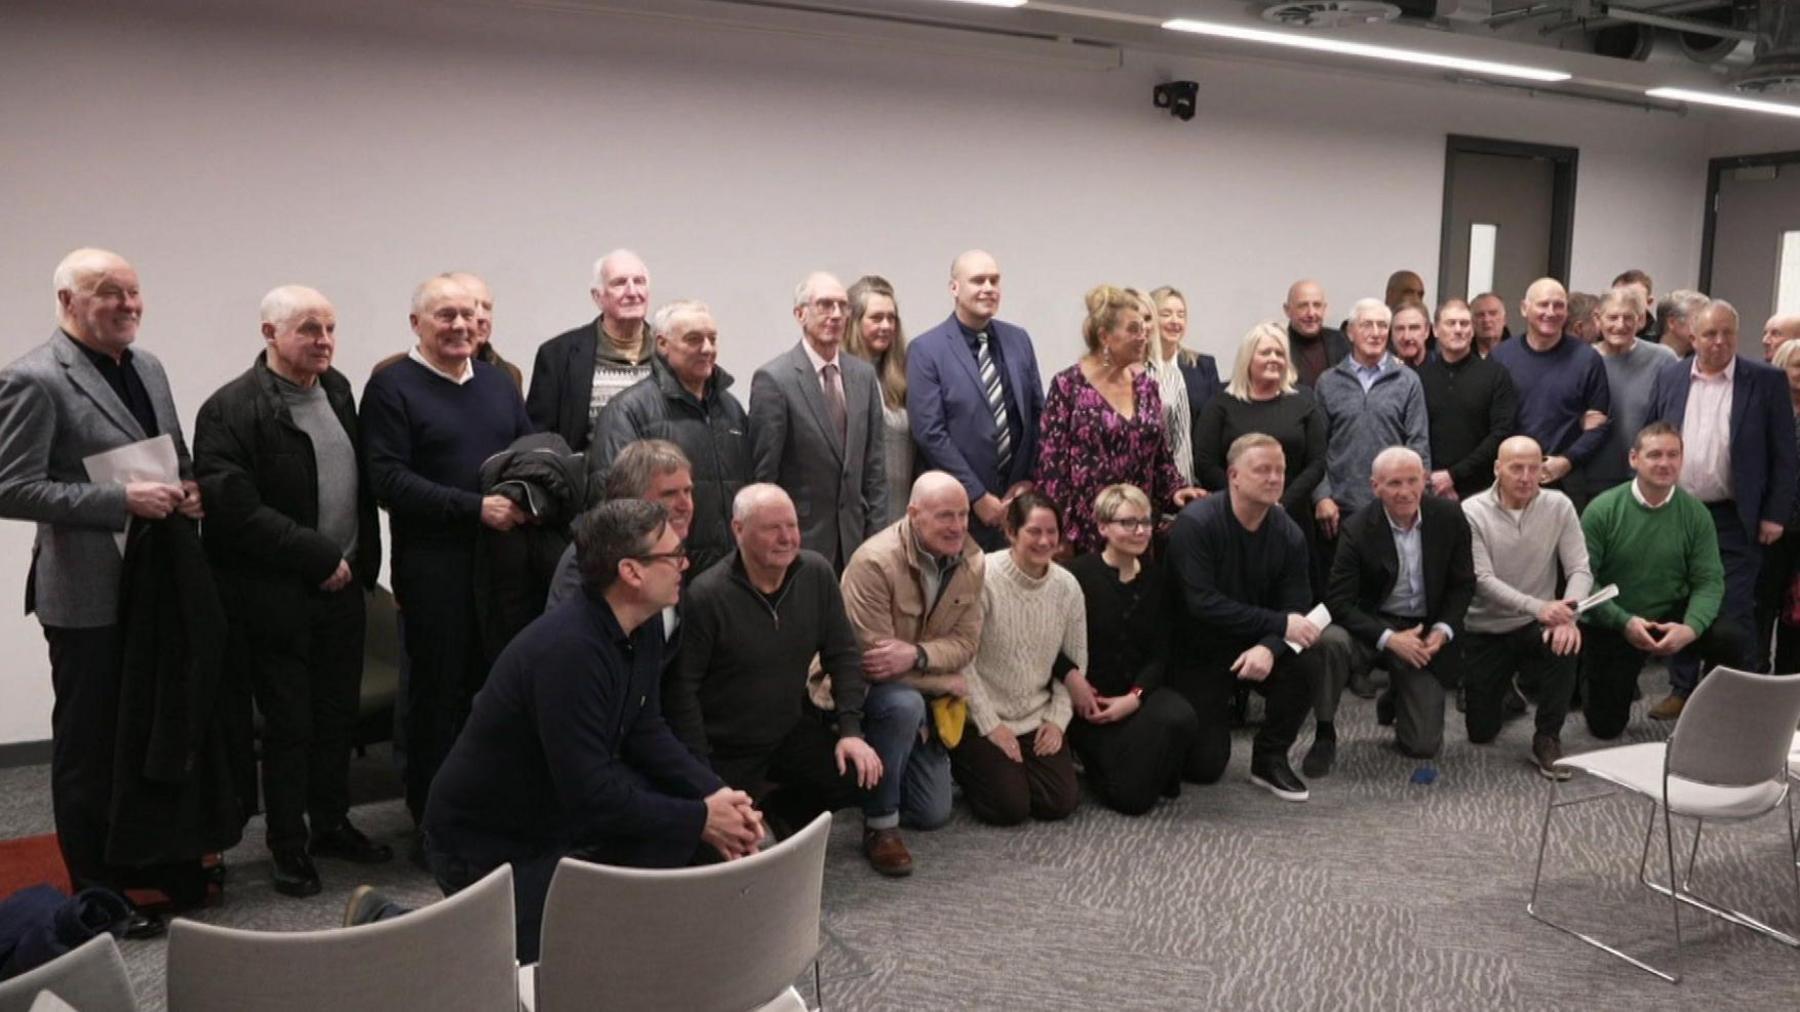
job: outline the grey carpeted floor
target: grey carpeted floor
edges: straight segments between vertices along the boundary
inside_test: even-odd
[[[1525,762],[1530,718],[1513,721],[1495,746],[1470,747],[1453,711],[1435,785],[1409,783],[1416,764],[1392,751],[1369,702],[1347,698],[1340,718],[1341,754],[1338,772],[1314,782],[1311,802],[1289,805],[1245,784],[1248,734],[1241,736],[1225,783],[1192,787],[1143,818],[1127,819],[1088,803],[1070,821],[1003,830],[979,826],[963,813],[939,832],[908,834],[918,869],[909,880],[882,880],[858,853],[860,820],[848,813],[834,830],[826,874],[823,963],[825,1005],[835,1009],[1573,1009],[1630,1012],[1676,1008],[1793,1009],[1800,1006],[1800,954],[1742,929],[1684,915],[1689,979],[1673,988],[1530,920],[1524,912],[1547,783]],[[1668,908],[1633,883],[1644,809],[1616,798],[1559,815],[1547,884],[1549,907],[1658,961],[1673,955]],[[334,925],[350,888],[367,879],[417,904],[436,898],[429,879],[402,862],[372,870],[321,861],[327,891],[305,902],[280,898],[268,887],[258,821],[230,857],[228,902],[201,915],[209,921],[264,930]],[[1697,883],[1791,931],[1800,929],[1785,828],[1776,817],[1708,833]],[[11,834],[48,830],[47,772],[39,769],[0,771],[0,821]],[[146,1009],[163,1007],[162,943],[127,943],[126,957]],[[391,799],[359,806],[355,819],[371,834],[398,842],[408,828],[403,806]],[[359,763],[359,790],[380,792],[386,774],[374,758]],[[1563,735],[1569,752],[1594,746],[1577,715]],[[1660,738],[1668,728],[1642,719],[1640,706],[1629,739]],[[1646,697],[1662,694],[1647,674]]]

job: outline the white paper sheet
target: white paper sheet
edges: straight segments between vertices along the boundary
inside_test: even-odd
[[[152,438],[122,446],[83,458],[83,463],[91,482],[98,484],[122,484],[150,481],[180,484],[179,463],[172,437],[165,433]],[[122,555],[130,528],[128,523],[126,530],[115,535],[115,542]]]
[[[1620,592],[1617,584],[1610,584],[1577,603],[1575,610],[1577,615],[1584,613],[1599,605],[1616,598]]]
[[[1332,617],[1326,605],[1322,601],[1304,616],[1310,622],[1318,628],[1321,633],[1332,624]],[[1291,640],[1286,640],[1287,645],[1296,653],[1302,652],[1303,647]]]

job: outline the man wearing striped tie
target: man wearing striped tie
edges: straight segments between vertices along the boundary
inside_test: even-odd
[[[969,533],[986,551],[1004,548],[1001,520],[1006,502],[1027,485],[1035,464],[1043,390],[1031,338],[1024,329],[995,319],[1001,299],[1001,272],[995,259],[983,250],[969,250],[953,260],[949,287],[954,303],[953,313],[943,322],[914,340],[908,347],[908,407],[921,470],[943,470],[957,478],[968,494],[974,516]]]

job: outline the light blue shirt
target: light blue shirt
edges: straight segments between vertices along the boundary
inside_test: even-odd
[[[1411,527],[1402,528],[1384,508],[1384,514],[1394,538],[1398,562],[1398,572],[1393,590],[1381,605],[1381,611],[1400,616],[1423,616],[1427,609],[1422,560],[1422,511],[1414,516]],[[1453,639],[1453,632],[1447,624],[1440,622],[1433,625],[1432,629],[1443,633],[1447,642]],[[1377,649],[1384,649],[1394,630],[1386,630],[1377,641]]]
[[[1382,357],[1377,360],[1375,364],[1366,366],[1352,356],[1351,362],[1353,370],[1366,395],[1383,372],[1388,356],[1384,353]]]

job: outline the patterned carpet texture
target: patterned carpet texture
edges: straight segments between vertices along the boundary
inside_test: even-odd
[[[1246,783],[1248,731],[1240,733],[1226,781],[1211,787],[1192,786],[1141,818],[1122,818],[1089,801],[1070,821],[1002,830],[978,825],[963,812],[936,833],[907,833],[917,869],[908,880],[878,878],[859,855],[860,818],[845,812],[834,829],[826,873],[822,963],[826,1009],[1196,1009],[1318,1010],[1557,1009],[1800,1009],[1800,952],[1690,910],[1682,918],[1688,979],[1674,988],[1531,920],[1524,913],[1548,783],[1528,764],[1529,716],[1512,722],[1495,745],[1471,747],[1453,710],[1435,784],[1410,783],[1418,763],[1391,750],[1389,729],[1375,727],[1373,702],[1347,698],[1339,716],[1340,760],[1333,775],[1313,781],[1308,804],[1284,803]],[[1615,798],[1559,812],[1550,840],[1545,908],[1656,963],[1674,958],[1669,903],[1635,884],[1646,810],[1641,803]],[[428,878],[401,862],[373,871],[321,860],[326,892],[306,901],[281,898],[269,888],[259,820],[229,858],[233,876],[225,906],[202,913],[209,921],[274,931],[334,925],[354,884],[372,880],[414,904],[436,898]],[[1800,905],[1782,815],[1707,831],[1695,886],[1791,932],[1800,930]],[[48,829],[47,771],[0,771],[0,813],[13,833]],[[163,1008],[163,944],[130,942],[124,950],[145,1008]],[[371,835],[398,841],[408,821],[397,800],[359,806],[355,818]],[[1669,726],[1646,721],[1639,703],[1627,740],[1659,739]],[[1564,732],[1568,752],[1595,747],[1577,714]],[[1566,791],[1596,792],[1598,784],[1575,782]],[[1649,701],[1662,694],[1645,676]],[[810,973],[800,989],[813,1000]]]

